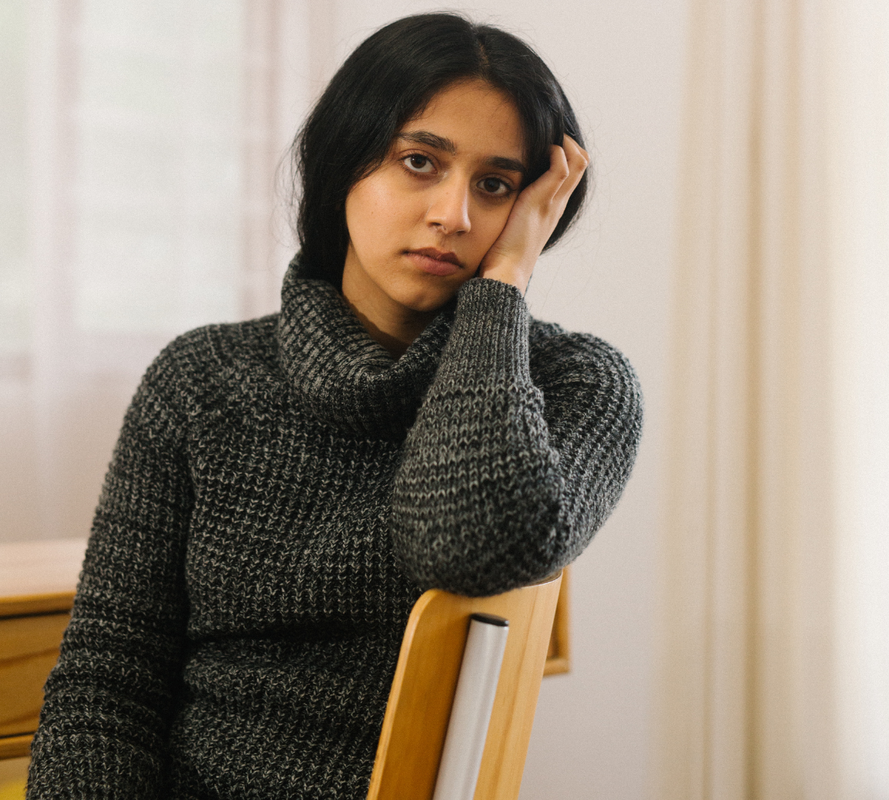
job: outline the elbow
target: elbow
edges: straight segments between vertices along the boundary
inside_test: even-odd
[[[525,506],[521,509],[512,508],[493,519],[473,519],[445,527],[441,520],[425,526],[404,526],[396,513],[393,517],[392,534],[396,552],[407,574],[422,589],[437,588],[465,596],[490,596],[536,582],[554,573],[570,560],[568,544],[559,532],[559,508],[556,501],[540,505],[534,513]]]

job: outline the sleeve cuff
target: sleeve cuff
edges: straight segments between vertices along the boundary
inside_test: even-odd
[[[529,379],[529,348],[528,343],[529,313],[521,292],[515,286],[491,279],[473,278],[459,290],[454,322],[441,367],[456,364],[462,375],[478,375],[523,378]]]

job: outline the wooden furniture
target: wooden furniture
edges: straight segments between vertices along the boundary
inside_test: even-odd
[[[81,538],[38,542],[0,543],[0,760],[28,756],[32,734],[36,728],[43,697],[43,685],[58,656],[58,647],[68,619],[86,544]],[[566,570],[546,662],[546,674],[567,673],[569,666]]]
[[[493,597],[467,598],[436,590],[427,591],[415,605],[405,633],[383,725],[368,800],[431,800],[469,625],[469,616],[474,613],[494,614],[509,620],[509,633],[475,796],[481,800],[515,800],[518,794],[561,583],[561,574],[544,582]]]
[[[570,612],[569,604],[571,567],[565,567],[562,571],[562,576],[544,670],[544,676],[569,673],[571,668],[569,616]]]
[[[0,759],[28,756],[31,737],[37,725],[46,677],[57,659],[62,634],[67,624],[85,547],[85,540],[54,540],[54,541],[0,544]]]

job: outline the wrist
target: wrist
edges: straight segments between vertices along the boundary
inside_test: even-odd
[[[527,375],[529,318],[528,309],[520,292],[509,283],[477,277],[463,285],[458,294],[454,321],[446,348],[447,354],[439,368],[439,373],[442,378],[455,367],[462,380],[474,375],[508,384],[515,382],[517,375]]]
[[[483,264],[478,273],[478,277],[498,281],[515,287],[524,295],[528,286],[534,265],[529,265],[506,263],[487,265]]]

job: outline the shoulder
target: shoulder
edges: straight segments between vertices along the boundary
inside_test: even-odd
[[[564,371],[580,376],[611,375],[614,380],[627,383],[638,389],[638,378],[630,362],[619,350],[602,339],[591,334],[567,331],[557,324],[541,322],[532,318],[529,330],[529,346],[532,371],[547,375]]]
[[[242,322],[207,325],[190,331],[179,336],[166,346],[157,359],[162,363],[168,363],[186,371],[203,372],[222,369],[245,362],[250,363],[266,361],[275,357],[275,336],[278,314]]]
[[[150,391],[187,413],[197,404],[202,406],[215,394],[233,384],[251,385],[264,379],[273,380],[278,370],[276,333],[278,314],[243,322],[209,325],[197,328],[179,336],[167,345],[148,368],[139,391]]]
[[[634,428],[641,428],[643,404],[641,387],[635,371],[626,356],[608,342],[591,334],[566,331],[561,326],[532,319],[529,332],[530,368],[532,381],[543,391],[548,411],[566,413],[573,408],[579,413],[613,414]]]

